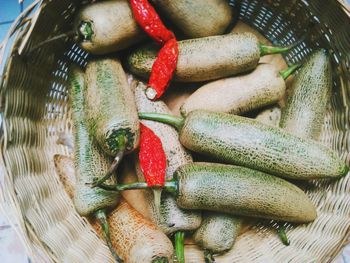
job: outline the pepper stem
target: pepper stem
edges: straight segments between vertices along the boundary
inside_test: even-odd
[[[277,54],[289,51],[292,48],[290,47],[280,47],[272,46],[261,44],[260,45],[260,56],[263,56],[271,54]]]
[[[161,194],[163,189],[158,187],[152,189],[153,191],[154,200],[155,210],[157,218],[161,218],[160,214],[161,198]]]
[[[184,248],[184,233],[183,231],[179,231],[175,233],[175,252],[177,260],[178,263],[185,263]]]
[[[212,253],[208,250],[204,250],[204,255],[205,263],[214,263],[215,261],[215,259]]]
[[[99,187],[105,190],[110,191],[123,191],[128,190],[145,189],[149,189],[153,187],[148,186],[146,182],[135,182],[137,183],[109,185],[102,183]],[[173,180],[169,180],[168,182],[167,180],[162,188],[164,190],[171,193],[176,193],[178,190],[178,186],[177,181]]]
[[[146,182],[135,182],[137,183],[123,184],[110,185],[103,183],[102,183],[98,186],[101,188],[108,191],[119,191],[130,190],[143,189],[147,189],[149,188]]]
[[[157,257],[156,259],[152,260],[152,263],[169,263],[168,259],[165,257]]]
[[[172,126],[179,130],[181,129],[184,123],[184,118],[172,115],[157,113],[153,113],[155,112],[149,113],[141,112],[138,114],[140,119],[151,120],[160,122],[171,125]]]
[[[280,239],[284,245],[289,246],[290,244],[290,242],[286,234],[285,230],[286,230],[285,226],[282,226],[280,225],[277,231],[278,231],[278,235]]]
[[[79,26],[77,32],[81,40],[82,39],[84,41],[89,41],[91,40],[94,33],[93,29],[92,28],[92,23],[88,21],[82,21]]]
[[[292,65],[285,70],[280,72],[281,77],[285,80],[291,75],[295,72],[295,70],[299,68],[302,65],[300,64],[294,64]]]
[[[284,47],[271,46],[262,44],[261,43],[259,44],[260,48],[260,56],[262,56],[272,54],[287,52],[288,51],[295,47],[304,41],[307,36],[306,32],[305,34],[301,36],[301,38],[292,44],[288,46]]]
[[[110,237],[110,232],[109,225],[107,219],[106,214],[104,210],[97,210],[99,211],[95,212],[95,217],[98,221],[102,228],[102,229],[106,243],[114,258],[117,263],[123,263],[123,262],[117,254],[112,244]]]
[[[145,92],[147,98],[151,100],[153,100],[157,97],[157,93],[155,89],[151,87],[147,87],[146,91]]]
[[[103,183],[110,178],[117,169],[124,155],[125,150],[126,146],[126,140],[124,135],[121,135],[116,138],[116,139],[119,145],[118,146],[119,150],[118,150],[116,155],[113,161],[106,174],[105,175],[94,182],[92,183],[92,187],[100,186]]]

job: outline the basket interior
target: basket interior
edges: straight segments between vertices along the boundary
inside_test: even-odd
[[[32,17],[32,24],[16,31],[14,44],[11,50],[11,56],[7,58],[1,89],[4,119],[3,128],[2,157],[6,169],[5,196],[18,211],[18,216],[24,219],[23,224],[31,231],[25,232],[26,242],[29,246],[34,238],[42,241],[44,249],[53,260],[67,262],[103,262],[111,260],[108,250],[96,236],[87,223],[75,213],[71,202],[55,176],[52,158],[55,153],[69,154],[68,149],[56,143],[58,134],[63,132],[71,135],[70,111],[67,99],[67,71],[70,64],[75,63],[85,66],[90,56],[76,45],[66,40],[60,40],[35,49],[36,45],[47,38],[70,30],[73,16],[80,1],[43,1],[38,11]],[[322,0],[309,1],[285,0],[247,1],[230,1],[240,7],[239,19],[255,28],[274,44],[289,45],[306,36],[299,45],[283,56],[288,64],[300,62],[315,48],[324,47],[331,50],[332,56],[334,85],[332,99],[324,123],[321,139],[322,143],[337,151],[349,166],[350,161],[349,114],[349,83],[350,33],[348,27],[350,19],[336,0],[327,1],[327,8]],[[288,247],[284,247],[271,229],[271,224],[258,224],[240,236],[233,249],[223,256],[217,257],[217,262],[325,262],[334,257],[342,246],[348,235],[350,224],[350,195],[349,190],[350,180],[348,175],[335,182],[309,182],[303,186],[317,207],[319,216],[314,223],[300,226],[289,226],[288,232],[292,245]],[[186,250],[187,262],[203,262],[202,253],[193,245],[187,245]],[[96,247],[95,251],[91,251],[91,243]]]

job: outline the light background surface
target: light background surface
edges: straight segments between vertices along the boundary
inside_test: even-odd
[[[4,209],[0,209],[0,263],[26,263],[30,262],[26,256],[25,250],[23,246],[18,238],[15,230],[10,225],[8,220],[11,220],[11,211],[7,208],[5,204],[2,204]],[[1,23],[14,20],[19,13],[20,13],[21,7],[18,0],[0,0],[0,43],[4,37],[11,24],[9,23],[1,24]],[[343,253],[332,263],[350,263],[350,244],[344,248]],[[23,8],[25,8],[33,2],[32,0],[23,0]],[[2,185],[3,179],[3,174],[0,166],[0,182]],[[346,0],[347,4],[350,5],[350,0]],[[0,119],[1,122],[1,116]]]

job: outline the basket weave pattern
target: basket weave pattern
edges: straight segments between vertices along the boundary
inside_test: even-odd
[[[10,32],[14,41],[3,45],[0,60],[4,66],[1,85],[1,103],[3,114],[2,162],[5,168],[5,184],[2,190],[6,201],[16,210],[22,231],[21,235],[27,246],[34,262],[41,262],[34,251],[38,249],[54,262],[112,262],[109,250],[98,238],[88,223],[75,212],[74,207],[58,180],[54,170],[53,155],[57,153],[68,154],[66,147],[55,144],[59,132],[71,133],[70,113],[67,101],[67,70],[70,63],[74,61],[84,66],[89,56],[68,40],[61,40],[36,48],[39,43],[51,37],[71,30],[72,17],[81,1],[55,0],[37,1],[18,18]],[[337,1],[333,0],[327,1],[327,7],[323,0],[285,1],[280,0],[252,1],[242,0],[240,19],[254,27],[273,43],[288,45],[307,34],[306,40],[284,56],[288,64],[299,62],[317,46],[326,47],[333,51],[334,77],[333,95],[325,121],[321,139],[322,143],[337,151],[349,166],[350,160],[349,85],[350,43],[349,18]],[[240,236],[233,249],[223,256],[217,257],[217,262],[329,262],[339,251],[346,240],[350,227],[350,175],[335,182],[313,181],[302,186],[317,206],[318,218],[312,224],[290,227],[287,233],[292,243],[288,248],[282,245],[271,228],[261,224],[255,226]],[[204,262],[202,253],[195,245],[186,245],[186,262]],[[9,51],[10,56],[4,57],[6,47]]]

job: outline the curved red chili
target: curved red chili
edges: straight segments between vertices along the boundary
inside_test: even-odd
[[[176,39],[171,39],[165,43],[165,45],[161,48],[155,61],[153,64],[151,73],[148,85],[148,89],[146,90],[146,94],[149,99],[157,99],[162,96],[168,86],[176,68],[177,63],[178,59],[178,44]]]
[[[163,44],[169,40],[175,38],[174,34],[165,27],[158,15],[152,6],[147,0],[130,0],[131,7],[134,15],[134,17],[137,22],[150,37],[160,44]]]
[[[164,45],[159,52],[157,58],[152,67],[151,75],[149,81],[149,87],[146,91],[147,97],[152,100],[157,99],[163,94],[168,86],[171,79],[176,68],[178,57],[178,45],[174,34],[165,27],[154,9],[147,0],[130,0],[131,7],[135,18],[138,23],[144,30],[151,37],[157,42]]]
[[[140,126],[141,130],[140,145],[139,158],[141,170],[142,171],[148,186],[164,186],[165,181],[166,167],[166,156],[162,146],[161,140],[159,138],[154,132],[145,125],[141,124]]]

